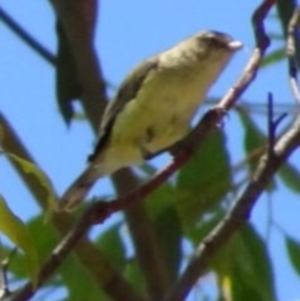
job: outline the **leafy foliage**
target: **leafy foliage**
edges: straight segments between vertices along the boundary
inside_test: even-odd
[[[52,186],[51,182],[45,173],[39,168],[30,162],[14,154],[10,153],[5,153],[27,174],[31,174],[35,176],[33,177],[36,177],[38,183],[46,193],[46,201],[47,205],[46,212],[46,219],[50,219],[53,213],[56,208],[56,198],[54,190]]]
[[[37,280],[39,265],[39,261],[36,246],[33,239],[30,235],[27,229],[25,224],[11,211],[7,205],[3,197],[0,197],[0,232],[4,233],[11,241],[25,253],[25,260],[27,267],[27,272],[26,276],[29,275],[30,279],[36,286]]]
[[[216,128],[189,162],[173,177],[150,195],[141,206],[147,218],[147,223],[156,238],[152,242],[150,237],[143,237],[144,241],[156,247],[163,263],[161,267],[169,285],[167,292],[181,276],[184,269],[201,247],[206,244],[206,238],[216,226],[221,223],[233,202],[241,192],[244,186],[236,184],[239,178],[232,162],[236,162],[235,154],[227,144],[227,135],[233,135],[222,128]],[[85,249],[70,255],[44,286],[45,291],[56,291],[63,289],[62,297],[45,296],[44,300],[101,301],[113,300],[115,291],[119,296],[118,300],[131,300],[126,294],[131,290],[142,297],[151,295],[146,271],[141,268],[140,257],[147,257],[147,246],[137,246],[132,233],[128,230],[126,217],[122,215],[104,229],[100,227],[85,237],[103,264],[95,267],[89,257],[91,253]],[[39,268],[39,260],[45,261],[57,246],[61,247],[62,233],[67,233],[66,229],[72,229],[76,216],[65,215],[65,220],[55,213],[57,197],[49,177],[29,156],[24,156],[32,146],[26,143],[6,147],[5,140],[9,131],[11,140],[20,141],[18,133],[9,128],[9,123],[2,121],[0,137],[8,158],[22,176],[22,181],[32,193],[38,204],[47,204],[46,223],[42,212],[24,223],[12,212],[4,198],[0,197],[0,231],[11,240],[1,244],[2,253],[9,254],[12,248],[11,242],[21,250],[16,253],[9,264],[10,280],[19,288],[24,281],[29,279],[36,285]],[[277,300],[272,257],[269,252],[268,240],[259,233],[255,225],[249,221],[229,242],[222,246],[217,254],[209,259],[207,270],[198,277],[202,300],[237,301],[255,300],[260,301]],[[74,115],[72,101],[77,98],[83,103],[82,95],[84,87],[79,84],[78,64],[69,40],[72,33],[72,26],[64,27],[66,15],[60,14],[63,6],[55,5],[60,1],[52,1],[57,15],[58,56],[56,62],[56,94],[61,116],[66,123],[70,123]],[[260,157],[268,146],[268,132],[251,112],[242,108],[237,111],[238,119],[236,126],[243,134],[243,140],[234,142],[244,149],[242,167],[246,180],[243,184],[251,179]],[[276,194],[278,179],[293,193],[300,193],[299,166],[288,160],[278,172],[277,177],[266,189],[270,194]],[[279,0],[277,4],[276,22],[281,24],[283,30],[269,35],[273,41],[284,42],[287,34],[287,24],[296,5],[295,1]],[[94,31],[92,13],[96,10],[95,1],[76,1],[76,9],[70,11],[73,22],[86,21],[89,25],[89,30]],[[299,240],[283,234],[286,243],[287,255],[296,273],[300,276],[300,245]],[[277,63],[286,60],[285,45],[278,45],[264,58],[261,68],[268,67],[270,71]],[[208,280],[216,293],[213,297],[201,291],[201,285]],[[155,166],[146,163],[142,169],[147,176],[153,176],[157,170]],[[91,40],[82,37],[78,44],[88,42],[89,52],[94,53]],[[138,183],[144,182],[144,176],[135,175]],[[89,32],[83,22],[81,34]],[[89,118],[80,118],[85,122],[94,123]],[[210,281],[211,277],[204,277],[213,274],[215,281]],[[196,285],[192,297],[198,294]],[[97,273],[92,274],[91,269],[97,269]],[[138,222],[140,217],[136,214],[135,218]],[[115,273],[112,277],[111,268]],[[60,218],[60,224],[56,221]]]

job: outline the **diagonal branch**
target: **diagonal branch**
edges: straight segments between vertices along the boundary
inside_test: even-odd
[[[209,260],[229,239],[245,222],[249,217],[252,209],[261,194],[278,169],[286,160],[300,145],[300,117],[298,117],[291,128],[281,137],[275,145],[272,158],[268,157],[268,152],[262,156],[250,182],[240,197],[236,200],[234,205],[224,218],[203,241],[199,246],[196,254],[194,258],[189,264],[182,276],[174,286],[164,301],[180,301],[184,300],[199,277],[208,267]]]
[[[256,46],[248,63],[246,66],[244,71],[240,78],[237,82],[223,98],[220,103],[219,106],[227,110],[233,106],[236,101],[242,94],[246,90],[249,85],[255,78],[259,68],[261,62],[266,50],[268,47],[270,42],[268,37],[265,33],[263,22],[271,7],[275,4],[276,0],[265,0],[258,8],[253,14],[252,19],[254,29],[254,33],[256,42]]]
[[[31,48],[50,64],[54,65],[56,64],[56,60],[55,56],[51,53],[33,37],[20,26],[4,9],[0,7],[0,20],[11,30],[23,41]]]
[[[247,219],[253,206],[270,179],[274,174],[287,156],[298,146],[300,138],[295,135],[295,131],[300,130],[300,118],[295,125],[296,130],[293,128],[277,143],[271,158],[269,151],[262,157],[252,180],[243,194],[235,204],[233,208],[200,245],[194,259],[189,264],[185,271],[178,281],[171,290],[165,300],[168,301],[181,301],[186,297],[201,274],[206,270],[208,261],[214,254],[237,230]],[[275,0],[265,0],[256,10],[253,15],[253,19],[254,32],[256,40],[256,48],[244,72],[235,86],[221,101],[220,106],[226,109],[231,108],[235,101],[254,79],[259,68],[259,65],[269,44],[269,40],[265,32],[264,26],[263,22],[267,14],[275,3]],[[291,134],[294,134],[292,139]]]
[[[84,90],[86,91],[83,104],[95,132],[98,128],[98,120],[101,112],[106,104],[104,89],[100,94],[97,91],[99,83],[103,83],[101,71],[96,70],[98,63],[86,64],[87,58],[92,62],[96,62],[97,58],[92,44],[93,38],[93,21],[89,24],[85,23],[91,32],[86,31],[83,40],[78,38],[79,31],[77,25],[82,29],[82,25],[85,21],[80,18],[76,18],[81,11],[75,8],[75,18],[72,17],[72,11],[71,6],[68,7],[63,3],[59,1],[52,1],[56,8],[58,13],[64,20],[64,24],[72,43],[73,48],[75,48],[77,62],[79,65],[79,71],[84,81]],[[148,236],[147,241],[138,239],[133,226],[132,227],[133,231],[132,235],[134,239],[138,255],[142,262],[149,262],[149,257],[151,254],[151,269],[147,270],[151,274],[155,275],[147,277],[147,283],[153,283],[150,287],[154,287],[156,275],[162,275],[166,275],[161,266],[159,267],[160,258],[156,240],[154,233]],[[0,18],[4,24],[18,36],[22,40],[48,62],[55,67],[56,63],[56,57],[52,54],[18,24],[4,9],[0,8]],[[133,225],[139,220],[143,220],[143,226],[150,234],[152,227],[142,203],[140,206],[135,208],[134,211],[129,210],[127,215]],[[31,192],[34,193],[37,200],[41,200],[45,199],[43,191],[37,191],[39,186],[31,182],[26,175],[21,175],[24,181],[28,185]],[[116,186],[120,183],[128,182],[128,179],[133,179],[133,175],[128,169],[121,172],[120,176],[116,175],[113,179]],[[33,162],[26,150],[22,155],[23,158],[28,158],[29,161]],[[100,108],[94,109],[94,99],[99,98],[97,104]],[[96,265],[92,263],[91,269],[92,275]],[[120,195],[129,190],[121,188]],[[85,256],[83,253],[80,261],[84,261]],[[100,258],[99,254],[92,257]],[[166,276],[161,276],[160,279],[164,279]],[[73,5],[78,8],[78,3]],[[0,120],[4,118],[4,116],[0,116]],[[136,179],[134,184],[137,185]],[[161,283],[167,282],[162,280]],[[85,43],[81,43],[84,39]],[[3,122],[7,125],[7,121]],[[34,186],[31,190],[30,186]],[[98,267],[102,266],[98,263]],[[117,289],[115,292],[121,291]],[[73,223],[66,223],[70,225]]]
[[[95,280],[98,287],[103,289],[112,299],[122,301],[125,294],[131,300],[139,301],[143,301],[143,298],[139,296],[131,286],[113,266],[107,259],[103,252],[93,244],[86,238],[82,238],[82,234],[76,242],[78,243],[76,248],[70,249],[69,252],[74,251],[79,261],[88,271]],[[5,138],[3,145],[6,151],[13,152],[26,160],[35,163],[31,155],[22,143],[7,119],[0,113],[0,122],[3,128]],[[36,179],[27,175],[19,166],[14,166],[28,188],[39,203],[41,208],[45,208],[47,198],[44,190],[41,186],[36,184]],[[51,221],[60,236],[65,237],[75,223],[75,219],[70,214],[55,215]],[[40,284],[42,284],[60,264],[59,255],[58,251],[58,255],[54,254],[54,256],[51,260],[51,266],[45,264],[40,273]],[[28,299],[34,295],[38,287],[33,288],[29,282],[19,293],[13,300],[23,301]],[[11,162],[13,166],[15,162]]]

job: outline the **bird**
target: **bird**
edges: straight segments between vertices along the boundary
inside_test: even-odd
[[[191,120],[203,102],[210,88],[217,79],[235,53],[244,46],[241,42],[222,32],[210,30],[198,33],[180,42],[174,46],[143,61],[129,73],[121,84],[114,97],[107,105],[100,125],[98,141],[93,152],[89,157],[87,167],[71,185],[61,197],[58,206],[58,211],[71,211],[84,200],[87,194],[98,179],[111,174],[122,168],[137,165],[175,144],[187,136],[191,129],[190,124]]]

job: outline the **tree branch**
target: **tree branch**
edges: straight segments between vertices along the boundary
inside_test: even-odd
[[[147,286],[148,293],[151,299],[156,301],[161,300],[169,288],[171,280],[168,274],[160,245],[157,238],[153,224],[150,219],[144,202],[137,202],[133,205],[124,209],[125,218],[128,226],[133,245],[134,245],[136,259],[141,271],[145,278],[145,282]],[[130,176],[132,175],[123,169],[112,177],[115,178],[114,185],[119,195],[124,195],[131,191],[138,189],[137,181],[135,176]]]
[[[82,18],[83,12],[80,8],[80,3],[68,3],[64,1],[55,0],[51,2],[54,4],[58,14],[64,21],[64,26],[67,31],[76,55],[77,62],[83,83],[86,92],[82,101],[85,110],[95,132],[97,132],[99,120],[106,104],[105,86],[98,83],[104,83],[100,68],[97,72],[98,61],[93,44],[93,36],[96,17],[95,13],[96,9],[92,10],[94,14],[89,14],[85,15],[88,19]],[[56,62],[56,58],[50,53],[8,15],[4,10],[0,8],[0,17],[5,24],[18,36],[45,59],[55,67]],[[107,284],[102,275],[95,273],[97,268],[101,272],[101,266],[109,263],[101,261],[103,258],[97,249],[87,242],[85,254],[80,252],[79,259],[96,279],[96,283],[100,281],[99,286],[104,286],[104,291]],[[21,152],[20,156],[34,163],[33,159],[21,143],[19,139],[15,139],[17,134],[13,132],[6,119],[1,115],[0,117],[8,130],[7,137],[12,138],[12,148],[20,150]],[[28,174],[24,175],[19,171],[21,176],[37,200],[45,200],[44,191],[38,189],[39,185],[35,185],[34,179],[28,178]],[[139,206],[129,215],[133,224],[143,216],[144,226],[149,230],[151,226],[145,215],[146,212]],[[66,216],[64,223],[58,218],[54,219],[55,226],[59,228],[63,236],[75,221],[70,216]],[[144,250],[144,254],[148,255],[152,254],[152,262],[156,253],[152,252],[156,245],[153,235],[153,239],[149,239],[145,245],[143,242]],[[126,296],[130,299],[135,299],[132,292],[127,289],[116,290],[112,287],[111,293],[114,295],[120,293],[123,297],[126,290]],[[132,172],[128,169],[122,171],[122,181],[114,177],[114,183],[124,182],[124,178],[132,177]],[[116,281],[117,276],[114,281],[117,288],[119,283],[124,287],[122,280]],[[136,239],[136,248],[140,250],[139,246],[143,243]],[[97,258],[98,263],[91,262],[91,258]],[[106,274],[110,274],[108,265]],[[152,271],[154,271],[154,267],[159,265],[152,265]],[[39,204],[44,207],[43,201]],[[139,250],[138,254],[143,257]],[[124,188],[123,193],[120,190],[120,194],[124,194]],[[136,186],[139,182],[135,181]],[[10,150],[10,147],[5,148]],[[115,296],[116,300],[119,298]]]
[[[54,65],[56,64],[56,60],[55,56],[51,53],[33,37],[20,26],[9,14],[5,12],[5,10],[0,7],[0,18],[5,25],[11,30],[26,44],[50,64]]]
[[[291,89],[298,105],[300,105],[300,92],[299,88],[297,75],[298,67],[299,67],[296,60],[297,48],[297,44],[296,40],[298,40],[298,36],[296,30],[299,25],[300,19],[300,7],[296,8],[293,14],[289,23],[287,34],[287,45],[286,49],[288,58],[288,67],[290,83]]]
[[[298,117],[291,128],[279,139],[275,146],[272,158],[268,157],[268,152],[262,156],[250,182],[242,194],[235,202],[232,208],[221,221],[202,242],[197,249],[195,257],[189,264],[185,271],[178,281],[174,286],[165,299],[165,301],[180,301],[184,300],[199,277],[203,273],[207,270],[209,259],[213,257],[221,248],[245,222],[249,217],[252,209],[261,194],[275,173],[296,148],[300,146],[300,117]]]
[[[103,289],[113,300],[123,301],[125,293],[130,300],[141,301],[145,301],[142,297],[138,295],[132,287],[113,266],[99,248],[98,248],[87,239],[81,236],[76,240],[77,246],[73,245],[73,249],[69,249],[68,252],[74,251],[79,262],[84,266],[94,279],[98,287]],[[34,159],[22,143],[7,119],[0,113],[0,122],[4,131],[4,141],[3,146],[6,151],[11,152],[34,164]],[[12,161],[11,163],[17,171],[30,191],[34,196],[41,208],[45,208],[47,197],[43,188],[35,182],[37,180],[26,173]],[[65,237],[75,224],[75,220],[70,214],[55,214],[51,222],[61,237]],[[45,263],[45,268],[42,267],[40,273],[40,285],[44,282],[59,265],[61,262],[59,252],[50,261],[50,266]],[[22,301],[27,300],[34,295],[39,286],[33,289],[29,282],[16,296],[14,300]]]

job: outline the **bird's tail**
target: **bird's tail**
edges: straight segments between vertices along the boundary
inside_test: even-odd
[[[102,175],[99,170],[99,169],[92,166],[88,166],[80,175],[71,185],[66,191],[60,199],[58,206],[58,211],[71,211],[84,200],[89,191],[98,179],[102,177]]]

